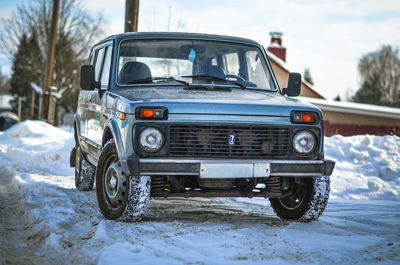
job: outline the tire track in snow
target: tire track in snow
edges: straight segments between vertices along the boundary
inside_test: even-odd
[[[29,207],[24,201],[24,199],[15,187],[14,178],[14,174],[2,167],[0,171],[0,248],[0,264],[38,264],[48,262],[48,259],[35,255],[36,249],[38,249],[46,237],[48,232],[39,231],[35,232],[33,229],[36,221],[25,214]]]

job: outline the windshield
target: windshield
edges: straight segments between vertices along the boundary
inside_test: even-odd
[[[275,86],[265,60],[259,48],[255,46],[235,43],[216,41],[194,40],[126,40],[121,43],[119,54],[118,76],[117,81],[120,86],[127,86],[149,84],[165,85],[173,83],[179,85],[192,86],[190,85],[224,86],[259,89],[270,90],[276,90]]]

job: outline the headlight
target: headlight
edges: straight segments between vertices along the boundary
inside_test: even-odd
[[[160,150],[162,147],[164,143],[164,138],[162,133],[158,129],[151,127],[150,127],[141,131],[139,140],[140,146],[143,150],[150,153],[154,153]]]
[[[293,139],[293,147],[297,153],[301,154],[302,155],[307,155],[311,153],[314,149],[316,145],[316,143],[315,136],[309,131],[303,130],[296,133]]]

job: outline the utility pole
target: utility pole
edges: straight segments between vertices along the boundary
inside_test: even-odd
[[[53,70],[53,66],[55,50],[57,35],[57,28],[59,12],[60,0],[53,0],[53,4],[51,24],[51,28],[50,35],[51,33],[47,59],[47,64],[48,62],[47,69],[46,78],[45,89],[43,97],[43,104],[42,108],[41,119],[46,120],[53,125],[54,119],[55,101],[51,95],[51,87]]]
[[[138,30],[138,14],[139,4],[139,0],[126,0],[125,15],[125,32],[137,32]]]

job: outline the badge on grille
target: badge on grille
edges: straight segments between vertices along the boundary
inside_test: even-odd
[[[236,137],[234,133],[230,133],[229,135],[228,133],[228,144],[232,146],[233,145],[235,144],[235,139]]]

